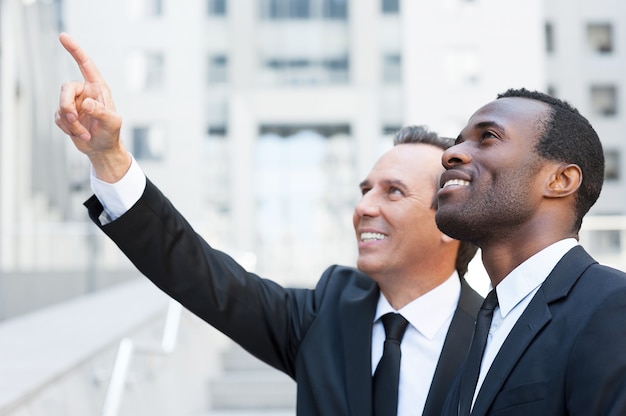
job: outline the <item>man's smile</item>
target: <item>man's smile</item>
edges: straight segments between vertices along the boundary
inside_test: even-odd
[[[450,186],[456,185],[461,186],[469,186],[470,182],[465,180],[457,179],[452,179],[448,180],[443,184],[442,189],[447,187]]]
[[[385,234],[373,232],[362,232],[360,235],[360,240],[363,242],[374,241],[379,240],[383,240],[387,238]]]

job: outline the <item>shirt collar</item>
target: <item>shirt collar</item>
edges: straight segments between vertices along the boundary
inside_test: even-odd
[[[529,258],[512,271],[498,284],[496,288],[498,299],[499,312],[503,318],[523,299],[536,289],[542,284],[561,258],[572,248],[578,244],[577,240],[573,238],[568,238],[559,241],[545,248]]]
[[[376,313],[373,322],[377,322],[381,316],[389,312],[395,312],[399,313],[418,331],[429,340],[436,335],[442,325],[447,322],[456,309],[460,295],[461,286],[459,277],[455,270],[452,275],[444,282],[430,291],[415,299],[396,312],[381,292],[379,298]]]

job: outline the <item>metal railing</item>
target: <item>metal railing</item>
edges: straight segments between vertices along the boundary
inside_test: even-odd
[[[166,317],[163,334],[159,345],[135,345],[135,343],[130,337],[123,338],[120,342],[106,393],[102,410],[101,416],[117,416],[122,401],[127,379],[134,355],[139,354],[152,354],[167,355],[172,353],[175,349],[177,343],[182,307],[179,303],[172,299],[170,300]]]

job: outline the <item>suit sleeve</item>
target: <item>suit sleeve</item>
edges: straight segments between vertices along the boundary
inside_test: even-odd
[[[93,221],[112,239],[137,268],[157,286],[192,312],[231,338],[260,359],[294,377],[294,359],[301,339],[315,312],[314,291],[301,289],[286,289],[275,283],[248,272],[225,253],[214,249],[199,235],[156,187],[149,180],[143,195],[133,207],[116,220],[105,225],[100,224],[98,218],[102,212],[102,206],[95,197],[91,197],[85,204]]]
[[[580,333],[572,351],[567,379],[572,381],[566,387],[568,391],[568,408],[571,415],[594,415],[611,416],[626,415],[626,289],[622,285],[603,301],[601,307],[596,310],[582,332]]]

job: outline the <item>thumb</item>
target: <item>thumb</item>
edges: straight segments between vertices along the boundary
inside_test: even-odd
[[[94,100],[90,98],[87,98],[83,101],[82,106],[82,111],[93,116],[95,116],[96,109],[98,105],[97,101]]]
[[[81,111],[95,120],[97,120],[104,129],[110,131],[119,130],[121,126],[121,119],[118,114],[108,108],[97,100],[91,98],[87,98],[83,101]]]

